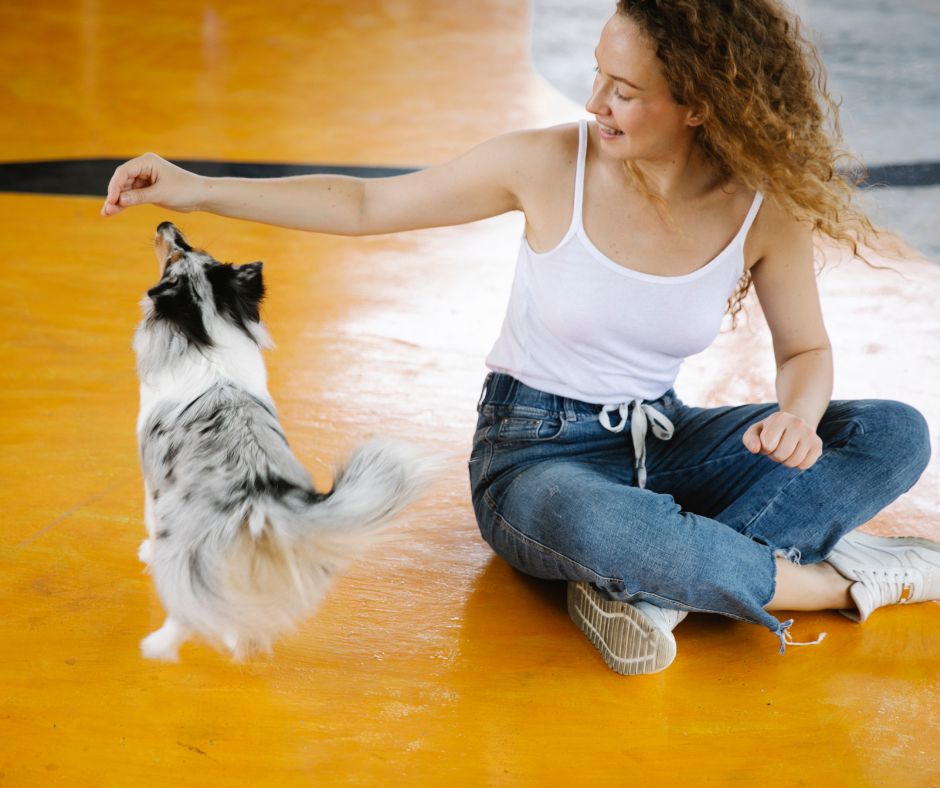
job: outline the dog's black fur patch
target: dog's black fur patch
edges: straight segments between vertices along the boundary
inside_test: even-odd
[[[172,323],[192,344],[202,348],[211,347],[213,343],[207,332],[199,305],[199,300],[186,275],[167,277],[147,292],[153,303],[156,315]]]
[[[258,322],[260,318],[260,305],[265,293],[262,275],[263,263],[259,261],[239,266],[221,264],[211,265],[206,268],[206,276],[212,288],[217,311],[250,336],[247,326],[248,322]]]

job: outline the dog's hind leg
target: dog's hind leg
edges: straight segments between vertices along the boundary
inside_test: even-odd
[[[224,639],[224,644],[229,650],[234,661],[238,662],[242,662],[261,653],[271,655],[272,651],[272,647],[270,642],[264,642],[239,635],[234,632],[230,632]]]
[[[246,656],[244,640],[235,632],[229,632],[224,638],[224,644],[230,652],[232,657],[236,662],[240,662],[244,660]]]
[[[189,629],[171,616],[166,619],[164,626],[149,635],[140,642],[141,654],[146,658],[174,662],[178,661],[178,647],[189,638],[191,633]]]

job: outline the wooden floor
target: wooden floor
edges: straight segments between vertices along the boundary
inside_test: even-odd
[[[777,653],[777,639],[765,629],[716,616],[693,615],[676,630],[680,656],[665,673],[628,679],[612,673],[565,615],[563,585],[529,579],[508,568],[479,538],[469,502],[466,463],[485,355],[500,326],[522,223],[515,215],[457,228],[359,240],[307,235],[202,215],[174,216],[149,206],[106,221],[98,215],[101,199],[0,194],[0,449],[3,525],[0,531],[0,786],[615,785],[940,785],[940,604],[880,610],[862,627],[834,613],[796,614],[795,638],[829,632],[824,644]],[[528,10],[522,2],[443,3],[430,0],[130,4],[107,0],[45,0],[31,4],[0,4],[0,160],[129,156],[151,149],[171,157],[388,166],[433,165],[500,131],[576,119],[582,113],[533,72],[527,56]],[[452,458],[432,494],[396,526],[400,542],[358,563],[339,583],[317,615],[276,648],[273,659],[236,665],[202,645],[187,645],[177,666],[142,661],[137,642],[163,620],[160,604],[134,553],[144,534],[142,488],[134,437],[138,393],[130,342],[141,296],[157,275],[150,244],[157,222],[172,217],[195,243],[230,261],[264,260],[269,293],[266,320],[279,347],[268,355],[271,388],[293,447],[325,486],[332,466],[358,442],[377,432],[413,440]],[[905,278],[848,261],[822,274],[824,306],[836,353],[836,396],[906,399],[927,414],[935,445],[940,421],[940,332],[936,318],[940,270],[932,263],[897,263]],[[677,387],[684,400],[709,404],[773,398],[772,358],[761,316],[753,309],[751,323],[687,363]],[[935,458],[919,484],[866,528],[940,538],[940,461]]]

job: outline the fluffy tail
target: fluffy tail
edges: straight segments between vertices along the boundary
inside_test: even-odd
[[[357,448],[344,467],[337,471],[332,491],[321,501],[309,508],[308,521],[313,530],[309,535],[314,537],[321,532],[343,544],[345,536],[352,536],[354,532],[374,532],[421,495],[437,473],[437,462],[415,450],[408,444],[379,439],[371,441]]]
[[[297,583],[305,587],[310,583],[302,579],[324,571],[331,574],[378,544],[394,538],[385,528],[389,521],[424,492],[439,470],[440,461],[419,452],[403,442],[375,439],[358,447],[345,465],[337,470],[332,491],[325,495],[299,489],[275,501],[269,500],[266,506],[256,506],[249,529],[258,544],[258,535],[264,534],[273,542],[296,557]]]

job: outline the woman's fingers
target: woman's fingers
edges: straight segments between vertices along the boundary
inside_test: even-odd
[[[158,172],[156,164],[157,156],[148,153],[124,163],[117,167],[108,184],[106,198],[101,213],[106,216],[118,213],[123,207],[148,201],[152,193],[148,188],[155,185],[158,179]]]
[[[151,203],[174,210],[187,212],[197,209],[202,191],[202,178],[171,163],[152,153],[147,153],[118,166],[109,182],[106,197],[101,212],[104,216],[114,215],[129,206]]]
[[[145,166],[141,156],[118,166],[110,179],[107,190],[107,201],[117,204],[120,193],[127,188],[132,188],[135,182],[146,180],[143,175]]]
[[[760,453],[762,446],[760,436],[760,432],[764,422],[757,422],[747,429],[742,437],[742,441],[747,449],[753,453]]]
[[[771,416],[751,426],[745,434],[745,444],[753,453],[773,454],[777,449],[784,431],[783,426]]]
[[[753,453],[761,453],[788,467],[807,469],[822,455],[822,441],[806,424],[803,420],[790,414],[778,412],[761,421],[750,426],[741,438],[746,448]]]
[[[808,441],[801,441],[795,445],[793,449],[786,457],[777,461],[789,468],[797,468],[805,461],[811,449],[811,447]]]
[[[801,449],[799,448],[801,439],[801,431],[794,429],[784,429],[780,436],[774,449],[770,452],[770,456],[775,460],[783,464],[788,464],[792,457],[799,451],[801,461],[805,451],[805,446]]]
[[[805,470],[812,466],[822,455],[822,442],[820,438],[816,443],[812,445],[806,456],[796,467],[802,470]]]
[[[135,188],[121,193],[119,197],[119,203],[121,207],[129,207],[129,206],[156,202],[155,186],[146,188]]]

